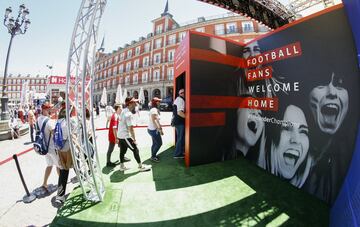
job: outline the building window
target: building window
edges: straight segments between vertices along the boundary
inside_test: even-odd
[[[237,31],[237,27],[236,23],[228,23],[226,24],[227,34],[236,33]]]
[[[127,53],[127,58],[131,58],[132,56],[132,50],[129,50]]]
[[[134,62],[134,69],[138,69],[139,67],[139,59],[136,59]]]
[[[242,29],[244,33],[251,32],[255,31],[254,30],[254,29],[252,21],[245,21],[247,22],[242,22]]]
[[[174,60],[174,56],[175,50],[169,50],[168,53],[168,62],[173,62]]]
[[[156,30],[156,34],[158,34],[162,33],[163,28],[163,24],[159,24],[161,25],[157,25]]]
[[[153,77],[153,81],[159,81],[160,79],[160,70],[158,69],[156,70],[154,70]]]
[[[125,53],[124,52],[120,54],[120,60],[123,61],[125,56]]]
[[[174,69],[172,68],[168,68],[167,73],[168,80],[171,80],[171,82],[174,78]]]
[[[149,52],[150,50],[150,42],[149,42],[145,44],[144,47],[144,52]]]
[[[225,33],[224,28],[224,24],[217,24],[219,25],[215,25],[215,34],[218,35],[223,35]]]
[[[116,75],[118,72],[118,67],[114,67],[113,70],[113,75]]]
[[[162,40],[161,38],[156,40],[155,48],[158,49],[156,48],[161,48]]]
[[[199,32],[203,32],[204,34],[205,30],[205,27],[199,27],[201,28],[196,28],[195,31]]]
[[[118,61],[118,56],[115,56],[114,58],[114,62],[117,63]]]
[[[112,74],[111,69],[108,69],[108,75],[109,77],[113,75]]]
[[[134,74],[133,77],[133,84],[138,84],[138,74]]]
[[[109,67],[112,63],[112,59],[111,57],[108,61],[108,62]]]
[[[126,72],[129,72],[131,69],[131,62],[127,62],[126,65]]]
[[[140,50],[141,46],[137,46],[139,47],[136,47],[135,51],[135,55],[139,55],[140,54]]]
[[[184,39],[186,35],[186,31],[182,32],[180,32],[179,35],[179,40],[180,42]]]
[[[118,80],[115,79],[113,80],[112,81],[112,87],[115,88],[116,86],[116,81]]]
[[[168,45],[171,45],[176,44],[176,34],[172,34],[171,36],[170,34],[168,41]]]
[[[130,76],[126,76],[125,79],[125,85],[129,85],[130,83]]]
[[[149,65],[149,56],[147,56],[143,58],[143,67],[148,67]]]
[[[119,67],[119,73],[123,73],[124,67],[124,65],[122,63]]]
[[[104,78],[108,77],[107,76],[107,71],[105,69],[104,74]]]
[[[147,83],[148,79],[148,72],[143,72],[142,75],[142,83]]]
[[[154,55],[154,64],[158,64],[161,63],[161,53],[158,53]]]

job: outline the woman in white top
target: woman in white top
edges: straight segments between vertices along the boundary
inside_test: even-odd
[[[162,100],[156,97],[152,99],[151,104],[152,108],[150,110],[149,117],[148,132],[152,138],[151,156],[151,160],[155,162],[159,162],[159,157],[156,155],[162,145],[162,140],[161,135],[163,135],[162,126],[161,128],[160,121],[160,112],[158,108],[160,101]]]

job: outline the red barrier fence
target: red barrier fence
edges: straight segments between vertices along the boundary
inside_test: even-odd
[[[31,151],[32,149],[33,151],[33,147],[29,148],[21,152],[16,154],[18,157],[27,153]],[[14,157],[10,157],[4,160],[0,161],[0,166],[12,160],[13,158]],[[99,131],[108,130],[108,128],[100,128],[96,129],[96,131]],[[147,128],[147,126],[134,126],[134,128]],[[169,127],[172,125],[162,125],[162,127]]]

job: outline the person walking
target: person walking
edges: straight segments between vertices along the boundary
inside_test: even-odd
[[[178,93],[179,95],[175,100],[173,106],[174,104],[173,113],[173,125],[175,126],[177,138],[175,149],[174,158],[184,158],[185,138],[185,91],[184,89],[180,89]]]
[[[139,171],[145,171],[149,170],[152,166],[143,165],[140,158],[136,140],[133,126],[134,126],[132,115],[135,114],[135,110],[136,102],[139,102],[135,98],[130,96],[125,99],[125,103],[126,107],[122,112],[119,120],[117,138],[119,139],[120,155],[120,171],[124,171],[128,169],[124,166],[125,159],[125,155],[128,148],[132,151],[137,162]]]
[[[28,113],[28,119],[30,130],[30,135],[31,141],[33,144],[34,140],[34,135],[33,137],[35,125],[36,119],[35,115],[34,106],[30,106],[30,109]]]
[[[112,114],[110,121],[108,135],[109,145],[107,153],[107,159],[106,166],[108,167],[112,167],[116,166],[116,163],[111,162],[111,155],[114,149],[115,145],[119,143],[119,141],[117,138],[117,134],[118,122],[120,115],[122,111],[122,107],[121,104],[116,104],[114,110],[115,108],[115,113]],[[131,160],[125,157],[124,156],[125,162]]]
[[[152,139],[151,154],[151,160],[155,162],[159,162],[160,161],[158,155],[157,157],[157,153],[162,145],[162,140],[161,136],[164,135],[160,122],[160,115],[159,106],[161,99],[154,97],[151,102],[151,104],[152,108],[150,109],[149,118],[148,128],[148,132]]]

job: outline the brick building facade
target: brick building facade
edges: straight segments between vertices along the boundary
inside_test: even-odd
[[[159,18],[153,20],[153,31],[145,37],[140,37],[138,40],[119,48],[111,53],[98,52],[97,56],[93,97],[95,104],[100,101],[103,88],[106,87],[107,91],[107,103],[113,105],[115,101],[117,88],[119,84],[128,91],[128,95],[138,97],[141,86],[144,90],[145,100],[145,104],[153,97],[157,97],[164,98],[173,95],[174,59],[175,51],[179,44],[184,38],[187,31],[193,30],[224,37],[237,41],[246,42],[269,31],[267,27],[260,25],[251,19],[231,13],[206,18],[200,17],[196,20],[180,25],[174,20],[172,15],[168,11],[167,5],[164,11]]]

